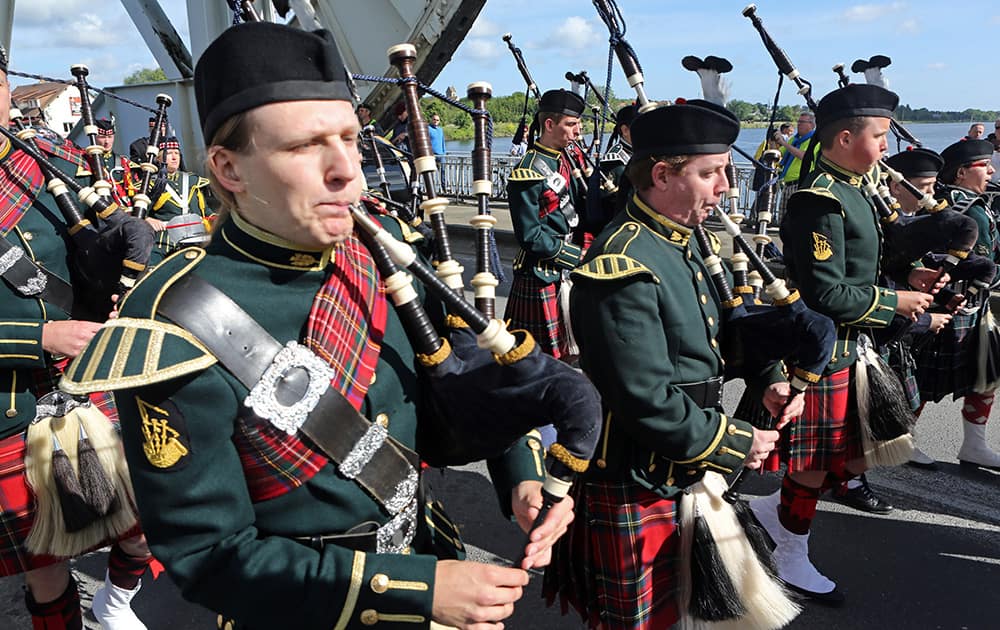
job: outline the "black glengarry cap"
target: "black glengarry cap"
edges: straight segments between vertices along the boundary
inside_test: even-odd
[[[991,158],[993,153],[993,145],[989,140],[961,140],[950,145],[942,151],[941,156],[944,161],[941,171],[953,173],[962,166],[981,160]]]
[[[659,107],[638,115],[631,125],[632,143],[634,152],[633,158],[724,153],[730,150],[738,135],[740,128],[739,120],[730,112],[724,108],[707,101],[694,100],[679,104]]]
[[[542,112],[555,113],[578,117],[582,115],[585,108],[585,103],[582,97],[570,91],[563,89],[550,90],[543,93],[538,104],[538,112]]]
[[[886,163],[893,169],[900,172],[905,178],[922,177],[936,177],[944,165],[944,161],[938,153],[925,148],[912,148],[900,152],[886,159]]]
[[[251,22],[230,27],[208,46],[196,65],[194,82],[199,115],[205,140],[209,142],[220,125],[231,116],[271,103],[308,100],[352,100],[347,72],[332,34],[327,30],[308,31],[269,22]]]
[[[818,130],[843,118],[860,117],[874,117],[891,118],[894,110],[898,106],[899,98],[895,93],[876,85],[868,84],[851,84],[829,93],[820,100],[816,112],[816,121]]]

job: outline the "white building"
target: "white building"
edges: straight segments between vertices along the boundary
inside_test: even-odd
[[[81,100],[79,91],[75,86],[58,83],[43,82],[35,84],[20,86],[14,89],[12,95],[12,101],[24,114],[33,120],[39,117],[39,111],[43,115],[46,125],[64,138],[81,117]]]

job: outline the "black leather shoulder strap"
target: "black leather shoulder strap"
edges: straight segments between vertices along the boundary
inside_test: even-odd
[[[190,272],[172,285],[161,297],[156,311],[191,333],[212,352],[223,366],[251,391],[250,400],[261,382],[273,378],[270,399],[272,404],[289,408],[310,396],[312,372],[293,362],[282,365],[279,355],[285,347],[222,291]],[[297,429],[335,463],[342,474],[360,484],[391,514],[399,512],[413,496],[409,486],[416,483],[416,471],[419,467],[419,456],[389,437],[381,426],[371,422],[355,410],[339,391],[330,387],[328,378],[314,406]]]

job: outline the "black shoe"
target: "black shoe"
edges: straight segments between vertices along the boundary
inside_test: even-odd
[[[796,586],[786,582],[784,582],[786,588],[800,598],[826,606],[833,607],[840,607],[844,605],[846,598],[842,591],[836,588],[832,591],[827,593],[816,593]]]
[[[860,479],[861,485],[855,488],[847,489],[843,486],[834,493],[834,498],[843,504],[847,505],[861,511],[878,514],[888,514],[894,509],[892,505],[879,497],[875,494],[869,485],[863,474]]]

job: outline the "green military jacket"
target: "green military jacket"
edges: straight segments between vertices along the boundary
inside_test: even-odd
[[[233,214],[206,249],[190,248],[175,252],[135,286],[121,306],[119,318],[104,328],[68,370],[62,386],[70,392],[114,389],[119,408],[124,443],[144,531],[155,553],[188,598],[253,628],[359,628],[375,623],[388,628],[427,628],[432,610],[436,557],[424,554],[391,555],[361,552],[328,543],[320,552],[293,537],[339,534],[365,522],[385,523],[390,519],[358,484],[341,476],[330,462],[300,485],[294,482],[297,460],[284,461],[292,487],[276,497],[253,501],[245,474],[244,450],[234,445],[256,418],[242,405],[248,391],[196,338],[156,313],[160,294],[184,274],[195,274],[223,291],[280,342],[303,339],[314,296],[323,283],[334,248],[318,251],[304,250],[255,227]],[[394,308],[390,308],[378,362],[360,413],[386,427],[394,439],[412,449],[424,397],[415,369],[415,355]],[[508,499],[514,483],[543,477],[539,446],[524,438],[490,468],[499,492]],[[403,228],[392,219],[384,219],[387,228],[400,238]]]
[[[956,186],[948,186],[945,193],[947,201],[957,210],[963,212],[977,223],[978,231],[978,237],[973,253],[986,257],[995,262],[1000,262],[1000,236],[996,221],[982,196],[970,190]]]
[[[823,156],[804,186],[790,197],[780,231],[788,275],[809,307],[831,318],[837,326],[838,340],[824,374],[830,374],[852,365],[856,359],[856,342],[859,335],[888,325],[893,318],[897,302],[896,291],[878,285],[882,252],[882,235],[877,212],[861,188],[862,177],[838,167]],[[877,177],[874,170],[868,176]]]
[[[514,233],[520,246],[513,263],[514,274],[533,275],[543,282],[550,283],[558,281],[562,272],[572,270],[580,261],[582,248],[570,241],[573,229],[578,223],[577,213],[583,209],[584,195],[570,175],[564,159],[560,159],[560,152],[535,142],[533,149],[528,150],[508,178],[508,201]]]
[[[633,152],[630,144],[621,139],[609,148],[602,158],[600,166],[601,170],[606,174],[618,185]]]
[[[725,362],[720,347],[725,333],[720,299],[690,229],[655,212],[635,194],[627,206],[594,241],[580,267],[572,273],[571,319],[581,350],[581,366],[600,391],[606,414],[595,460],[585,476],[590,480],[620,480],[626,477],[668,499],[701,478],[705,471],[729,473],[741,468],[752,443],[752,426],[712,408],[703,408],[677,386],[722,376]],[[766,376],[769,381],[781,380],[780,374],[772,369]]]
[[[0,439],[22,432],[34,417],[37,396],[46,392],[39,392],[35,382],[39,374],[53,369],[53,357],[42,349],[42,327],[47,321],[69,319],[68,314],[38,298],[24,296],[5,281],[0,281],[0,406],[4,410],[0,422]],[[52,196],[43,185],[29,200],[20,190],[15,193],[19,201],[32,204],[18,222],[2,236],[10,244],[20,248],[27,257],[65,281],[71,282],[68,264],[69,251],[72,245],[66,224]],[[24,155],[17,151],[11,151],[9,145],[0,152],[0,181],[9,182],[12,159]],[[49,159],[65,173],[78,175],[82,162],[71,162],[49,154]],[[0,214],[10,209],[11,198],[3,198]]]

